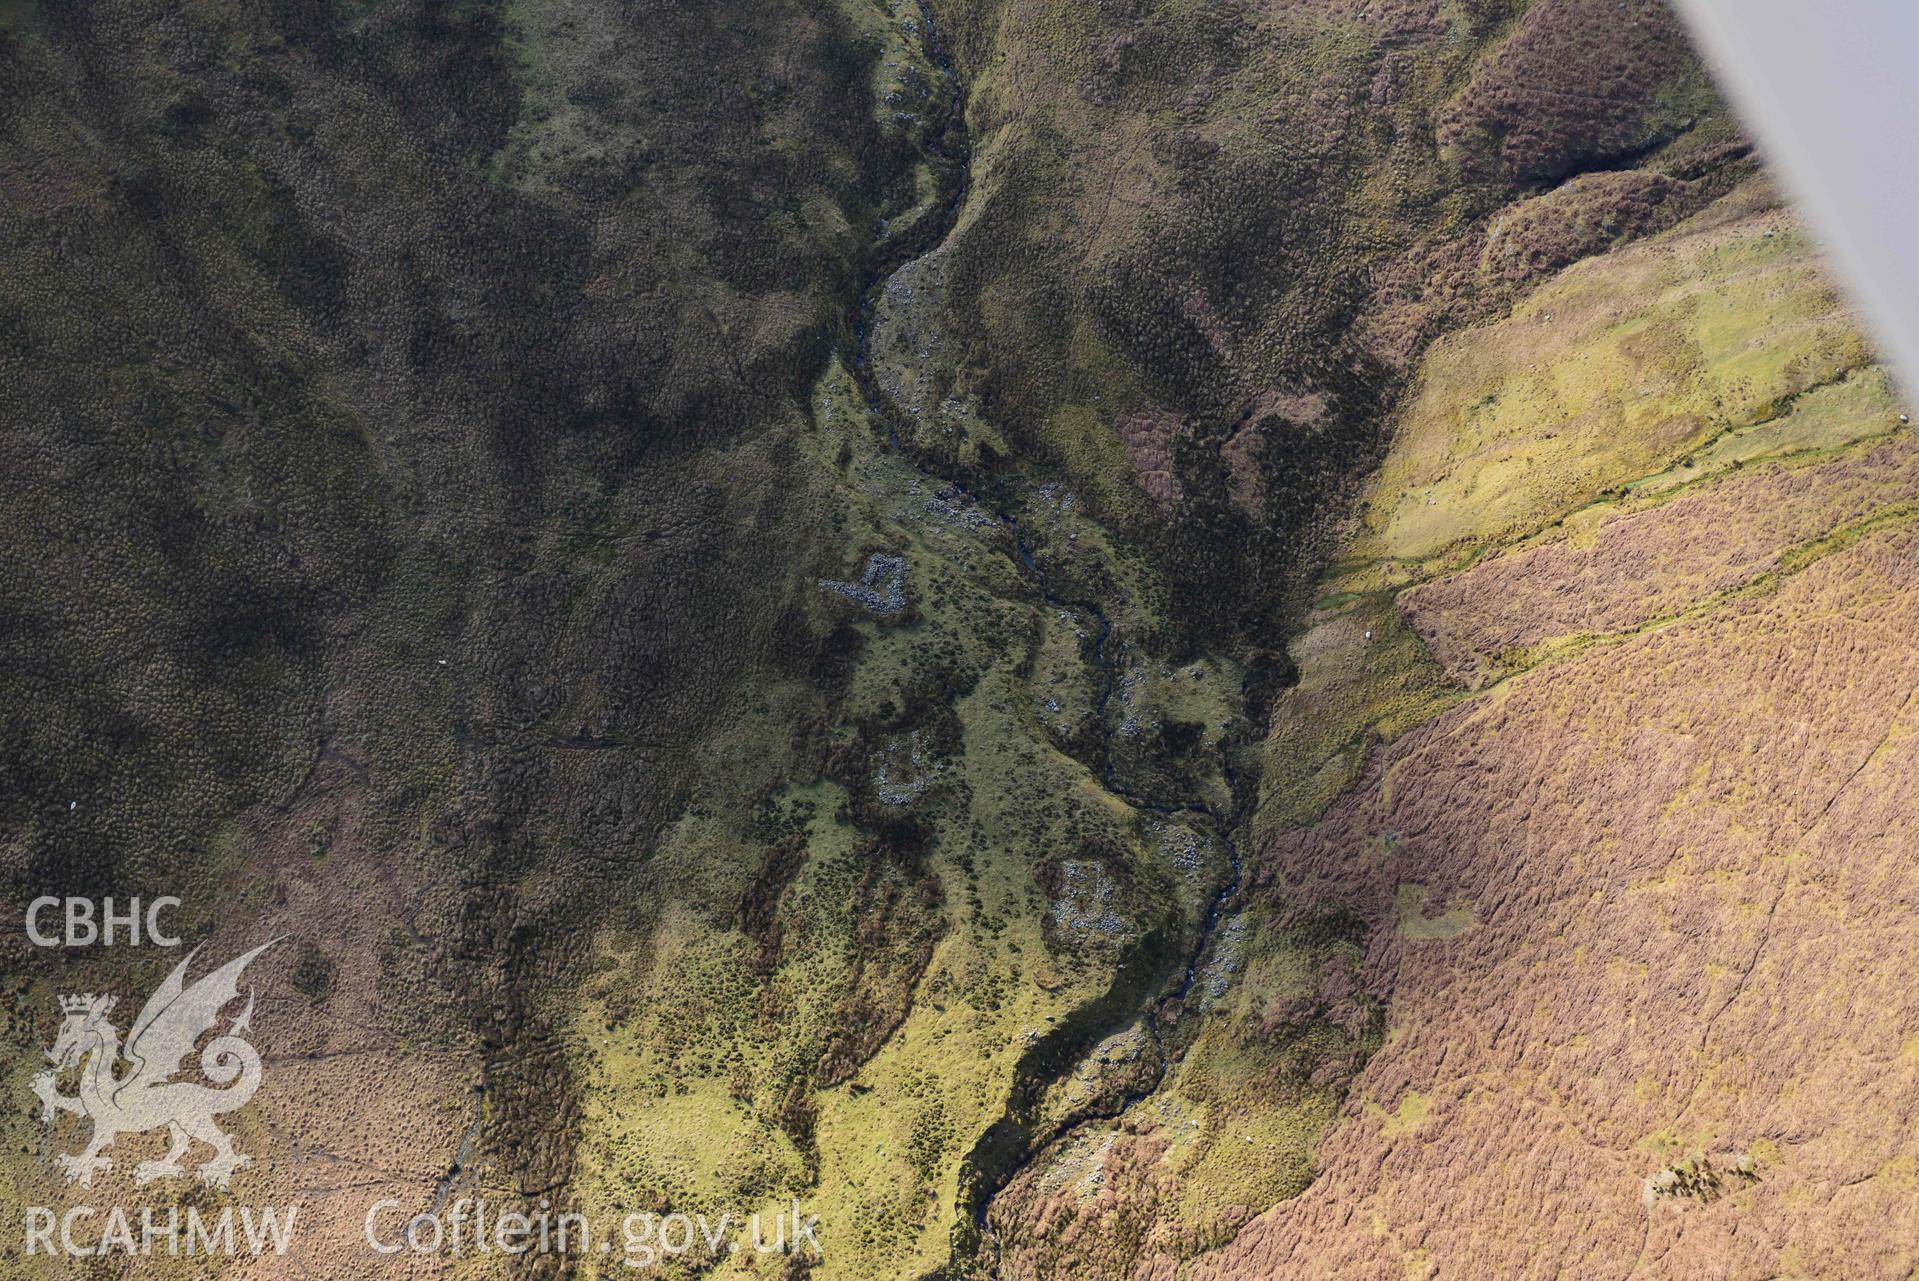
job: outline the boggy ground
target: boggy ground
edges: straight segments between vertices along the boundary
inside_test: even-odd
[[[289,934],[258,969],[271,1088],[250,1111],[239,1198],[306,1197],[316,1229],[274,1274],[506,1275],[507,1262],[367,1259],[355,1211],[387,1191],[419,1209],[450,1193],[740,1216],[800,1199],[823,1224],[821,1275],[1579,1275],[1674,1270],[1849,1276],[1898,1265],[1905,1033],[1891,973],[1897,902],[1906,525],[1914,463],[1883,373],[1749,154],[1663,7],[1648,0],[1334,0],[1298,5],[1103,4],[284,5],[248,10],[49,2],[0,4],[4,489],[0,863],[8,894],[184,892],[189,936],[218,952]],[[29,954],[10,926],[4,1073],[24,1091],[63,990],[150,991],[168,958]],[[0,1203],[61,1203],[48,1158],[79,1137],[9,1111]],[[770,1267],[695,1258],[667,1274]]]

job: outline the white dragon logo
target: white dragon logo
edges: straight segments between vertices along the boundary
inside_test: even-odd
[[[57,1162],[68,1181],[90,1187],[95,1171],[112,1169],[112,1161],[103,1155],[119,1135],[169,1128],[171,1147],[162,1160],[141,1162],[133,1171],[136,1183],[188,1175],[181,1161],[196,1139],[216,1150],[197,1170],[202,1182],[224,1189],[235,1171],[251,1162],[214,1123],[214,1118],[243,1107],[257,1092],[262,1074],[260,1055],[241,1035],[248,1031],[255,1000],[250,990],[245,1010],[199,1056],[201,1070],[213,1086],[171,1080],[228,1003],[237,997],[241,971],[278,939],[243,955],[186,987],[184,976],[198,949],[176,966],[132,1023],[123,1054],[118,1031],[107,1018],[116,1001],[111,996],[62,996],[63,1023],[47,1059],[57,1066],[34,1077],[32,1089],[42,1102],[41,1119],[50,1122],[62,1110],[93,1120],[91,1141],[80,1155],[61,1155]],[[58,1093],[58,1073],[79,1067],[78,1093],[72,1096]]]

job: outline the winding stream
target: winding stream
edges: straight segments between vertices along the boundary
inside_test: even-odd
[[[437,1218],[444,1209],[453,1190],[463,1173],[471,1166],[473,1153],[485,1120],[485,1084],[476,1084],[471,1089],[474,1113],[472,1120],[463,1134],[447,1171],[436,1180],[434,1199],[431,1208],[415,1219]]]
[[[1164,1032],[1195,987],[1206,955],[1243,881],[1242,859],[1234,835],[1248,812],[1229,755],[1235,739],[1223,739],[1215,749],[1232,803],[1226,814],[1200,796],[1169,801],[1132,794],[1117,777],[1110,706],[1120,681],[1121,665],[1112,652],[1113,624],[1098,601],[1063,597],[1051,583],[1008,501],[956,478],[927,472],[929,478],[966,496],[1008,533],[1017,568],[1048,606],[1090,617],[1097,627],[1091,658],[1100,675],[1093,715],[1098,728],[1101,786],[1136,811],[1181,818],[1210,836],[1225,853],[1229,874],[1213,891],[1177,973],[1142,991],[1130,988],[1134,980],[1117,977],[1109,996],[1039,1039],[1020,1059],[1009,1108],[969,1152],[961,1179],[962,1218],[956,1233],[952,1264],[960,1264],[987,1243],[998,1256],[998,1242],[987,1221],[992,1201],[1041,1154],[1085,1125],[1115,1122],[1158,1090],[1173,1063]],[[900,452],[899,412],[877,380],[871,349],[876,302],[892,277],[947,244],[969,191],[972,155],[964,120],[964,91],[930,14],[921,5],[919,33],[926,56],[947,83],[950,116],[937,136],[941,144],[927,158],[945,186],[935,205],[895,242],[882,242],[879,266],[861,296],[854,328],[853,375],[873,420],[888,425],[889,447]],[[1155,1064],[1148,1080],[1099,1108],[1088,1108],[1053,1126],[1041,1126],[1032,1112],[1042,1092],[1101,1037],[1135,1019],[1142,1021]]]

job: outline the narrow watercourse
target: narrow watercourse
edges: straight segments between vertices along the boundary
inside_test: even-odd
[[[1099,601],[1059,593],[1017,518],[1005,476],[960,477],[933,473],[924,459],[909,458],[931,481],[959,492],[987,513],[1008,538],[1011,558],[1045,605],[1089,618],[1095,627],[1090,659],[1098,674],[1094,716],[1099,735],[1098,768],[1102,787],[1135,811],[1184,820],[1208,836],[1224,852],[1229,873],[1213,890],[1188,946],[1172,957],[1150,939],[1130,955],[1106,994],[1041,1035],[1021,1057],[1006,1112],[975,1143],[962,1168],[958,1222],[948,1263],[931,1276],[956,1278],[972,1274],[983,1261],[998,1275],[998,1243],[988,1218],[994,1199],[1039,1156],[1086,1125],[1115,1123],[1159,1089],[1174,1061],[1165,1033],[1191,993],[1215,936],[1243,884],[1243,867],[1236,834],[1250,814],[1250,797],[1233,767],[1231,753],[1241,740],[1226,737],[1215,748],[1231,800],[1229,813],[1201,797],[1163,799],[1135,794],[1117,777],[1110,706],[1121,679],[1112,621]],[[925,55],[944,80],[946,117],[933,131],[924,155],[943,185],[933,207],[904,234],[881,242],[874,273],[859,297],[849,363],[871,420],[887,428],[889,449],[903,452],[898,426],[902,414],[878,382],[870,344],[878,298],[894,275],[942,248],[953,232],[970,190],[972,151],[966,126],[964,89],[932,16],[922,5],[917,33]],[[1076,1112],[1061,1123],[1042,1124],[1036,1108],[1048,1087],[1073,1068],[1100,1039],[1136,1020],[1143,1024],[1154,1062],[1148,1080],[1104,1104]]]

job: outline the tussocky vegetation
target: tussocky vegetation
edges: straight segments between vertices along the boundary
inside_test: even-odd
[[[683,1257],[663,1275],[853,1278],[1527,1275],[1578,1257],[1666,1276],[1712,1258],[1742,1277],[1818,1275],[1816,1260],[1914,1259],[1896,1226],[1910,1022],[1883,966],[1896,902],[1913,464],[1891,383],[1658,0],[1112,0],[725,0],[703,5],[345,0],[235,8],[22,0],[0,6],[0,349],[3,896],[179,894],[185,934],[217,951],[291,934],[257,965],[269,1081],[247,1119],[235,1195],[302,1202],[301,1266],[315,1273],[417,1266],[365,1255],[360,1215],[383,1194],[424,1209],[463,1193],[590,1214],[818,1215],[824,1258]],[[0,1075],[26,1092],[64,991],[150,991],[177,958],[144,952],[38,953],[10,934]],[[17,1108],[0,1120],[6,1205],[53,1204],[62,1131]],[[444,1275],[616,1275],[613,1259],[448,1262]],[[1887,987],[1867,1027],[1842,1018],[1832,985],[1851,972]],[[1772,1004],[1856,1052],[1839,1066],[1762,1016]],[[1870,1137],[1824,1097],[1877,1100]]]

